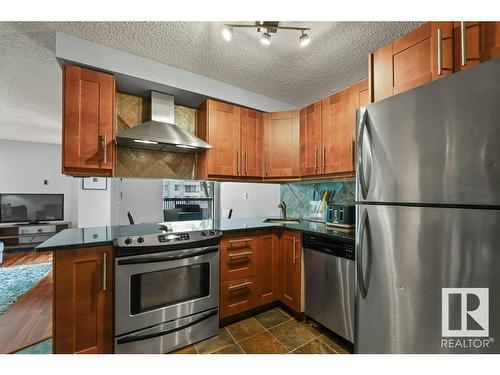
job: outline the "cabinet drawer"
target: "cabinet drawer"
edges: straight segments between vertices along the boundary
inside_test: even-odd
[[[236,235],[224,236],[221,241],[221,251],[227,251],[225,250],[231,251],[241,249],[246,249],[251,248],[255,246],[255,242],[256,240],[253,233],[250,234],[234,236]]]
[[[221,253],[221,258],[220,262],[221,282],[238,280],[246,277],[255,276],[256,253],[254,247],[244,247],[246,248],[230,249],[224,249]]]
[[[224,318],[236,314],[252,309],[255,305],[255,292],[256,288],[255,277],[251,277],[233,281],[225,282],[221,284],[220,297],[220,318]]]

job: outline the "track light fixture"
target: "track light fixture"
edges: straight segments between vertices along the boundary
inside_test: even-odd
[[[310,42],[310,38],[306,32],[305,34],[303,29],[302,31],[302,34],[299,39],[300,44],[299,42],[300,47],[304,47],[308,45]]]
[[[299,43],[300,47],[304,47],[308,45],[311,41],[309,35],[304,31],[310,30],[310,28],[296,27],[280,26],[278,21],[257,21],[253,24],[225,24],[222,32],[223,36],[226,41],[231,41],[234,36],[234,28],[255,28],[257,32],[262,33],[260,40],[262,44],[267,46],[271,44],[271,33],[277,33],[278,30],[292,30],[301,32],[299,39]]]
[[[233,27],[227,26],[226,25],[223,29],[222,33],[225,40],[227,41],[231,41],[234,35],[234,32]]]
[[[263,45],[267,45],[266,46],[271,44],[271,35],[267,32],[266,32],[262,34],[260,41]]]

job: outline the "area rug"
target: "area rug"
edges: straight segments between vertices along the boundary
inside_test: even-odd
[[[14,353],[17,354],[52,354],[52,339],[48,339],[46,340],[41,342],[34,345],[28,347],[17,352]]]
[[[50,271],[53,265],[49,262],[47,263],[42,263],[4,267],[0,267],[0,316],[21,296],[28,291]]]

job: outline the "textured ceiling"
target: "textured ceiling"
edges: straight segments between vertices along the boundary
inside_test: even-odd
[[[54,57],[54,31],[60,31],[114,48],[122,50],[218,80],[301,107],[365,78],[367,74],[367,54],[417,26],[415,22],[285,22],[281,25],[310,27],[311,44],[305,48],[298,48],[298,32],[280,30],[277,34],[272,34],[272,44],[266,48],[259,43],[259,34],[253,29],[236,29],[233,42],[226,42],[220,34],[224,23],[212,22],[38,22],[21,23],[0,22],[0,137],[23,139],[35,129],[37,134],[34,140],[59,143],[60,133],[61,71]]]

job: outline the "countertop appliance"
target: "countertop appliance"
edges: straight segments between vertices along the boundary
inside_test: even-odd
[[[356,253],[357,273],[355,353],[500,353],[500,154],[500,59],[497,58],[429,84],[366,106],[357,111],[357,150],[356,191],[357,210]],[[478,339],[471,345],[467,339]]]
[[[219,245],[222,232],[218,230],[203,230],[174,233],[166,233],[119,237],[114,241],[116,274],[115,287],[115,352],[132,354],[147,353],[165,353],[202,340],[217,335],[219,327]]]
[[[320,235],[304,234],[303,238],[305,277],[305,311],[307,315],[352,343],[354,339],[354,308],[355,286],[354,242],[345,240],[337,239]]]
[[[348,229],[354,228],[355,224],[355,205],[344,205],[334,204],[332,205],[328,205],[326,211],[325,223],[330,226]]]

